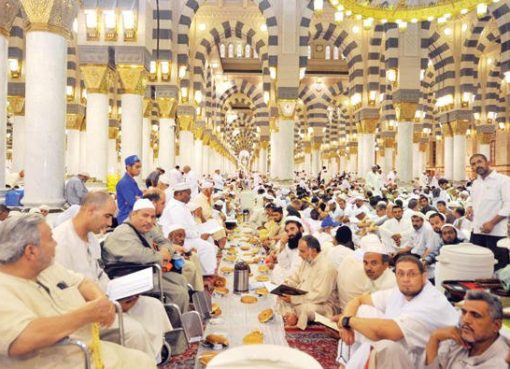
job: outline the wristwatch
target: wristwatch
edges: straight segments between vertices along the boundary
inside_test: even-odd
[[[350,325],[350,321],[351,317],[343,317],[341,323],[342,327],[346,329],[350,329],[351,328]]]

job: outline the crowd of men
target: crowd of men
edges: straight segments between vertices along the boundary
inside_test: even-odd
[[[498,246],[508,235],[508,219],[510,215],[510,178],[492,170],[483,154],[475,154],[469,160],[476,179],[458,186],[428,173],[413,184],[400,184],[395,171],[383,178],[377,165],[363,178],[348,172],[331,177],[325,167],[317,177],[297,171],[294,185],[278,185],[259,173],[243,173],[228,178],[218,170],[211,176],[197,176],[189,166],[171,168],[168,172],[159,167],[146,178],[144,191],[140,187],[141,160],[135,155],[125,158],[126,172],[117,184],[115,197],[105,191],[86,191],[87,173],[81,173],[67,183],[66,191],[70,207],[50,225],[42,214],[15,214],[0,206],[0,318],[0,367],[13,368],[49,367],[64,368],[79,367],[79,355],[69,355],[69,360],[54,359],[63,352],[44,350],[68,336],[90,342],[93,360],[107,368],[153,368],[164,360],[162,351],[166,334],[174,328],[159,298],[137,295],[120,300],[126,339],[124,347],[107,340],[119,325],[114,305],[106,295],[109,280],[107,269],[120,263],[138,264],[160,264],[162,271],[162,292],[182,313],[191,309],[190,294],[208,289],[203,280],[215,280],[218,266],[217,253],[228,245],[226,224],[248,209],[247,223],[255,229],[266,252],[265,263],[270,269],[272,282],[304,290],[304,295],[279,297],[275,308],[283,317],[286,326],[305,330],[320,313],[337,323],[339,330],[337,361],[340,368],[507,368],[508,341],[500,335],[504,310],[499,298],[485,291],[469,291],[459,311],[435,285],[435,266],[442,247],[468,242],[487,248],[494,254],[496,271],[510,268],[509,250]],[[174,346],[175,354],[184,350],[182,342]]]

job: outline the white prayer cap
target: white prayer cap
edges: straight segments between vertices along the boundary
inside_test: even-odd
[[[203,189],[210,189],[214,187],[214,184],[213,183],[209,181],[205,181],[205,183],[204,181],[201,187]]]
[[[328,206],[329,205],[337,203],[332,199],[327,202]]]
[[[365,201],[365,199],[362,195],[358,194],[356,194],[352,197],[354,197],[354,200],[358,200]]]
[[[41,205],[40,207],[39,205],[39,210],[42,211],[49,211],[50,209],[48,205]]]
[[[172,224],[167,228],[168,234],[169,235],[173,232],[177,230],[183,229],[183,230],[185,229],[182,225],[178,224]]]
[[[166,174],[163,174],[159,176],[158,182],[168,185],[170,184],[170,176]]]
[[[465,190],[464,190],[460,192],[460,195],[469,196],[469,192]]]
[[[296,216],[287,216],[285,219],[285,224],[290,221],[298,223],[302,226],[303,226],[303,224],[302,219]]]
[[[137,211],[143,209],[150,209],[155,210],[154,204],[148,199],[138,199],[134,204],[132,212]]]
[[[221,200],[218,200],[214,202],[214,205],[217,206],[223,206],[224,204],[225,203]]]
[[[220,192],[215,193],[212,195],[213,199],[218,199],[224,197],[224,193],[222,191],[218,191]]]
[[[89,173],[85,171],[80,171],[78,174],[78,175],[89,178],[91,177]]]
[[[173,187],[174,192],[184,191],[189,190],[191,190],[191,187],[189,183],[184,182],[180,182],[176,184]]]
[[[450,208],[454,208],[461,207],[461,206],[458,202],[454,201],[450,201],[447,206]]]
[[[41,214],[41,213],[40,209],[36,207],[37,208],[31,208],[29,212],[29,214]]]
[[[424,220],[424,221],[427,220],[425,215],[422,213],[418,211],[413,211],[411,215],[411,217],[418,217]]]
[[[447,223],[441,226],[441,232],[444,229],[449,227],[455,229],[456,233],[457,231],[458,230],[454,227],[455,226],[449,223]]]
[[[425,214],[426,220],[429,220],[431,216],[432,215],[438,212],[434,210],[431,210],[429,211]]]
[[[374,234],[369,234],[360,239],[359,245],[360,243],[360,248],[364,250],[366,252],[374,252],[378,253],[385,254],[384,247],[378,236]]]
[[[198,204],[193,202],[191,202],[187,204],[188,209],[192,212],[202,207]]]

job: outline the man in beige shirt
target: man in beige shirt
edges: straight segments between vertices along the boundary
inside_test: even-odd
[[[426,348],[426,369],[484,369],[507,368],[505,358],[509,348],[508,343],[499,333],[502,325],[503,309],[501,302],[498,298],[485,291],[469,291],[462,307],[462,315],[458,326],[441,328],[432,333]]]
[[[68,336],[89,343],[92,337],[92,323],[98,323],[103,326],[109,326],[113,323],[115,316],[114,306],[97,286],[81,275],[72,272],[53,262],[56,244],[52,237],[51,229],[40,215],[30,214],[6,220],[0,226],[0,293],[2,300],[0,307],[0,367],[12,369],[74,369],[83,368],[83,356],[59,349],[46,349]],[[128,349],[113,343],[99,341],[100,353],[92,358],[103,363],[106,369],[156,368],[155,360],[139,350]]]
[[[201,185],[201,190],[199,194],[194,198],[192,202],[201,207],[202,211],[202,215],[205,221],[211,219],[213,210],[212,207],[213,202],[212,199],[213,187],[213,183],[209,182],[204,182],[202,186]]]
[[[335,269],[328,260],[326,255],[321,253],[321,247],[319,241],[314,237],[309,235],[302,237],[298,244],[299,255],[302,260],[301,264],[298,270],[285,280],[284,284],[288,286],[297,288],[306,291],[306,294],[299,296],[291,296],[285,295],[279,298],[277,309],[283,315],[286,326],[296,326],[302,330],[306,329],[309,320],[313,320],[316,312],[331,317],[334,313],[334,305],[337,299],[335,282],[337,273]]]

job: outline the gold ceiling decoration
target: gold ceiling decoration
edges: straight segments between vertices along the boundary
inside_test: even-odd
[[[395,1],[386,6],[380,5],[374,1],[336,0],[329,0],[332,7],[343,15],[337,19],[343,19],[343,16],[356,15],[363,17],[365,19],[379,20],[385,22],[406,22],[415,23],[419,21],[430,21],[441,18],[462,15],[476,9],[479,16],[486,16],[488,3],[478,0],[439,0],[432,3],[425,4],[421,4],[414,6],[409,4],[408,1],[400,0]]]

